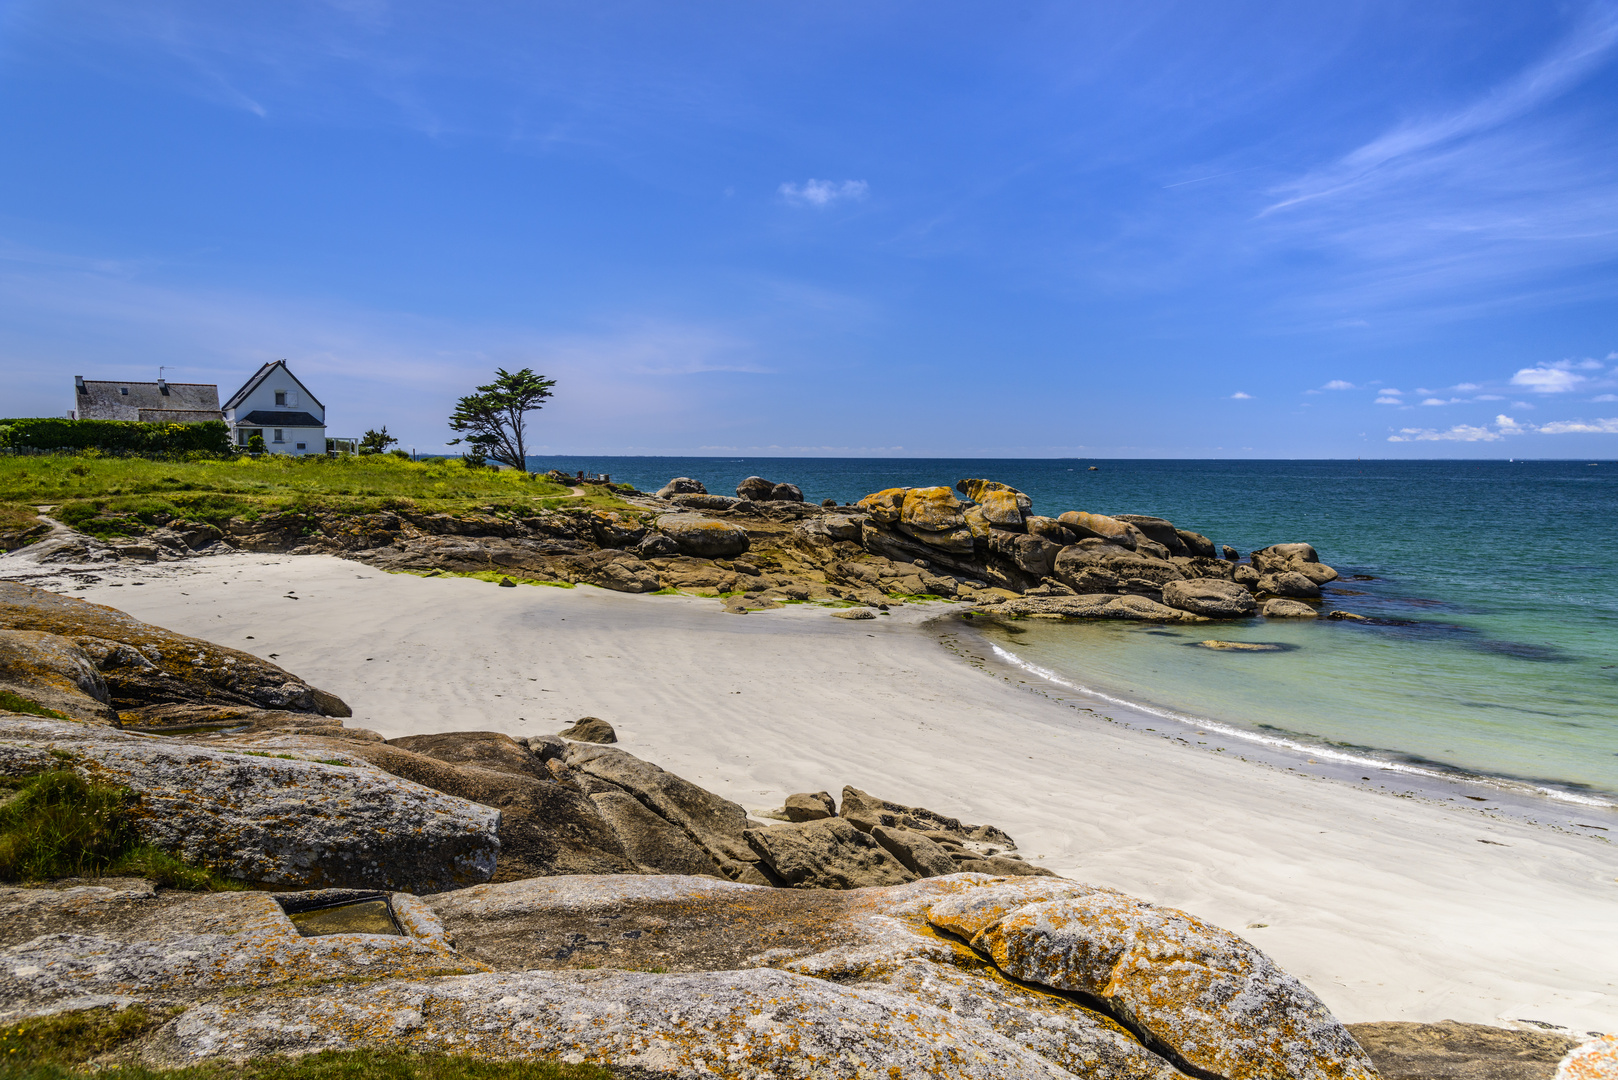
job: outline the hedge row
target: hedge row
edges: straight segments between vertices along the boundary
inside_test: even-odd
[[[123,421],[36,418],[0,421],[0,447],[53,451],[77,451],[93,449],[115,454],[156,455],[201,452],[224,455],[231,452],[229,426],[222,421],[184,424]]]

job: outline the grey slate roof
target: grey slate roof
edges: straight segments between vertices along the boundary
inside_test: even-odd
[[[163,382],[124,382],[75,379],[75,414],[81,419],[123,420],[157,422],[192,422],[222,419],[216,385]],[[185,415],[166,416],[167,412]]]
[[[324,427],[323,422],[308,412],[300,411],[274,411],[256,410],[243,417],[239,417],[236,422],[236,426],[320,427]]]

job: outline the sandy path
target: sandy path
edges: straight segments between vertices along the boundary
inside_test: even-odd
[[[553,731],[585,714],[613,722],[625,748],[755,809],[777,806],[790,791],[838,790],[844,784],[1009,830],[1025,854],[1058,872],[1187,909],[1252,939],[1315,989],[1344,1020],[1544,1021],[1582,1031],[1618,1029],[1618,855],[1613,844],[1428,801],[1392,797],[1147,736],[1019,687],[1016,677],[967,665],[920,625],[929,612],[911,605],[873,621],[848,622],[809,606],[733,617],[712,601],[532,587],[502,589],[477,581],[389,575],[337,558],[239,555],[135,572],[76,593],[173,629],[252,651],[345,698],[356,710],[352,724],[398,734],[486,728],[519,734]]]

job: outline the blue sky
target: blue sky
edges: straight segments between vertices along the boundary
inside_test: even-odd
[[[264,361],[285,357],[327,405],[333,435],[385,424],[421,450],[442,449],[453,400],[498,367],[530,366],[558,380],[556,400],[536,417],[537,441],[554,453],[1105,456],[1618,456],[1618,3],[1217,3],[584,3],[11,1],[0,13],[0,415],[58,415],[71,406],[71,376],[218,382],[226,394]]]

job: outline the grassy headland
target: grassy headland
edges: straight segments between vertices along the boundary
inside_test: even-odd
[[[296,458],[282,455],[214,460],[161,461],[81,455],[0,457],[0,515],[22,522],[32,518],[32,505],[53,505],[53,516],[76,529],[102,538],[136,535],[165,520],[182,519],[220,525],[232,518],[254,519],[266,513],[292,511],[329,514],[363,514],[386,510],[416,510],[432,513],[521,513],[564,508],[623,508],[627,505],[603,488],[581,496],[545,478],[485,468],[467,468],[457,458],[414,462],[389,455]]]

